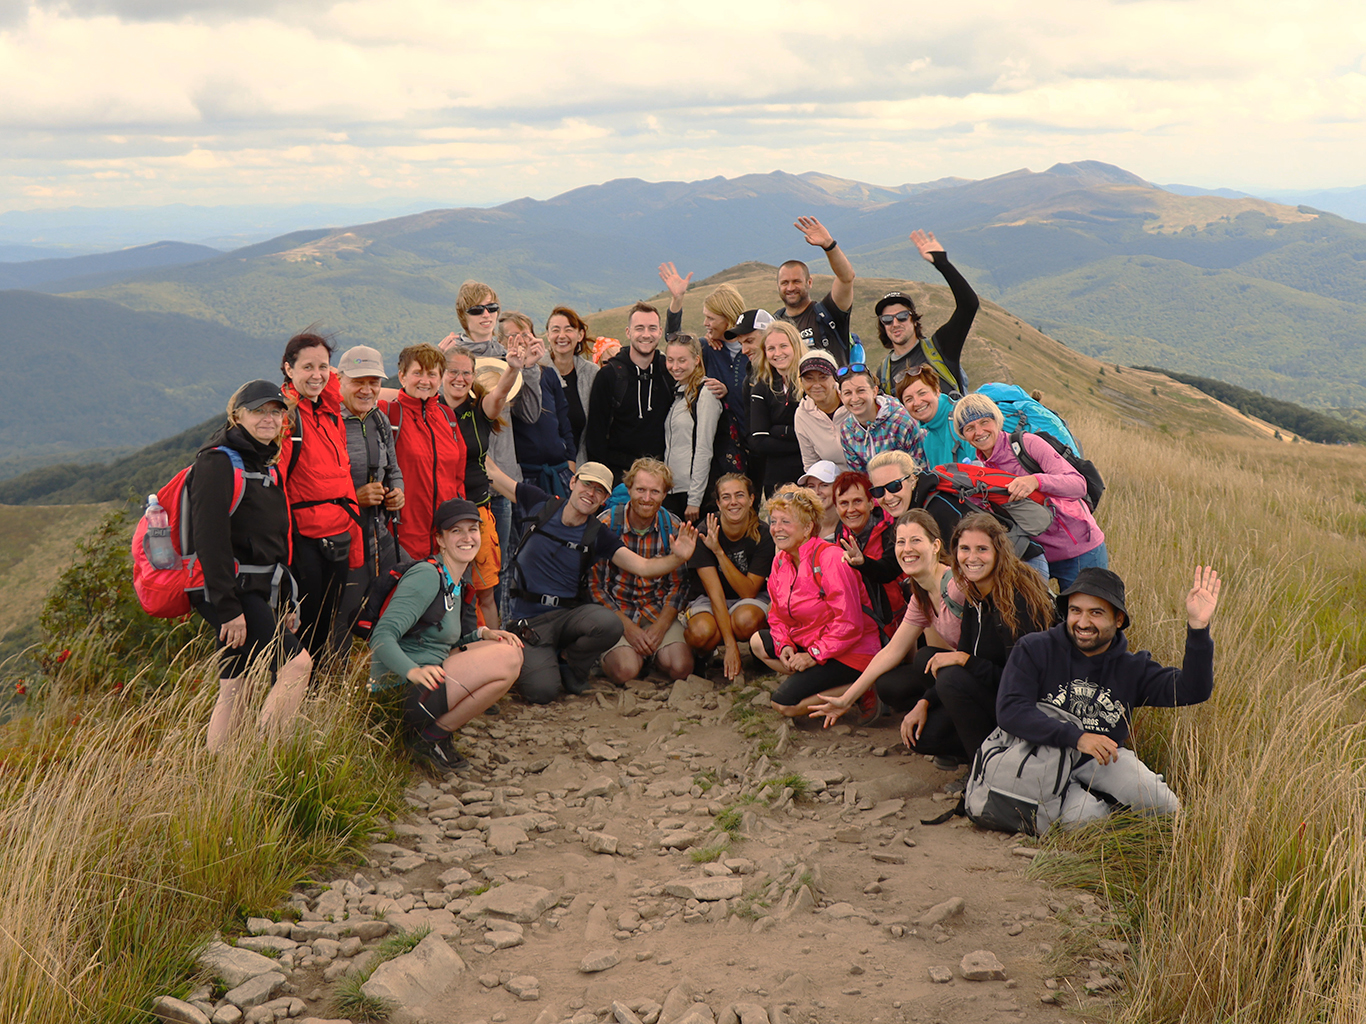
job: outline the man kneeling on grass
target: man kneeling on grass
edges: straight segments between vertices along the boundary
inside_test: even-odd
[[[1106,817],[1113,803],[1094,795],[1093,790],[1137,811],[1164,814],[1179,811],[1179,801],[1171,789],[1124,745],[1130,733],[1130,714],[1135,707],[1192,705],[1206,701],[1213,691],[1213,644],[1208,627],[1218,601],[1220,578],[1212,567],[1196,567],[1193,584],[1186,598],[1187,626],[1185,655],[1181,669],[1158,665],[1146,651],[1130,652],[1123,631],[1129,624],[1123,579],[1109,569],[1085,568],[1057,599],[1061,623],[1043,632],[1026,635],[1017,642],[1001,677],[996,716],[1001,729],[1030,743],[1078,750],[1083,756],[1076,765],[1058,820],[1070,825]],[[1050,717],[1036,705],[1042,701],[1079,717],[1082,727]]]

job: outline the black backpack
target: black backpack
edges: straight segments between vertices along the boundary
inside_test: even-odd
[[[1050,433],[1029,431],[1049,445],[1083,476],[1087,489],[1084,500],[1092,512],[1097,508],[1106,486],[1093,462],[1074,453],[1070,447]],[[1038,474],[1042,468],[1027,452],[1023,443],[1024,429],[1018,428],[1009,435],[1009,443],[1016,458],[1029,473]]]
[[[546,500],[538,514],[529,521],[523,520],[524,529],[510,560],[514,586],[513,593],[520,598],[551,607],[573,607],[581,603],[581,599],[550,597],[533,593],[527,590],[525,577],[520,562],[519,557],[531,536],[542,531],[556,511],[563,506],[565,499],[557,496],[552,496]],[[543,534],[547,539],[578,553],[580,558],[579,584],[580,594],[585,590],[588,572],[594,560],[593,552],[596,536],[603,523],[595,516],[589,516],[582,539],[578,543],[567,541],[550,534]]]
[[[457,601],[473,603],[473,590],[465,586],[463,580],[455,582],[452,590],[447,585],[448,576],[436,558],[413,560],[405,558],[384,572],[380,573],[370,584],[351,630],[352,635],[369,642],[375,625],[387,608],[397,584],[410,569],[424,562],[438,567],[442,581],[440,590],[432,602],[405,634],[411,635],[426,627],[440,625],[447,611],[451,610]]]

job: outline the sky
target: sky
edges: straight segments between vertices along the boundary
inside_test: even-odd
[[[1114,163],[1153,181],[1248,190],[1326,188],[1366,184],[1366,5],[1356,2],[1017,0],[916,3],[857,0],[694,0],[686,5],[645,0],[350,0],[0,0],[0,211],[78,206],[328,202],[428,199],[454,205],[485,205],[523,196],[539,198],[610,179],[684,180],[772,171],[819,171],[883,185],[996,174],[1084,158]]]

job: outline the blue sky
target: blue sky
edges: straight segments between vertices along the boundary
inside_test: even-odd
[[[610,178],[691,179],[775,170],[815,170],[887,185],[955,176],[975,178],[1081,158],[1112,162],[1152,180],[1257,190],[1361,185],[1366,175],[1366,17],[1364,4],[1316,0],[1276,3],[1068,0],[926,3],[807,0],[689,3],[483,0],[69,0],[59,3],[0,3],[0,210],[51,207],[430,199],[457,205],[490,203],[526,195],[540,198]]]

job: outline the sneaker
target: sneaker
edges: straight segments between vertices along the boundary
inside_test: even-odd
[[[880,700],[875,689],[870,687],[859,699],[857,703],[858,715],[852,724],[856,727],[867,727],[876,721],[885,713],[886,707]]]
[[[559,666],[563,688],[568,693],[578,695],[585,693],[591,686],[591,680],[581,678],[567,663],[561,662]]]
[[[438,741],[433,741],[418,735],[409,736],[406,744],[412,758],[428,768],[441,773],[457,772],[469,767],[469,761],[455,750],[452,739],[449,735]]]

